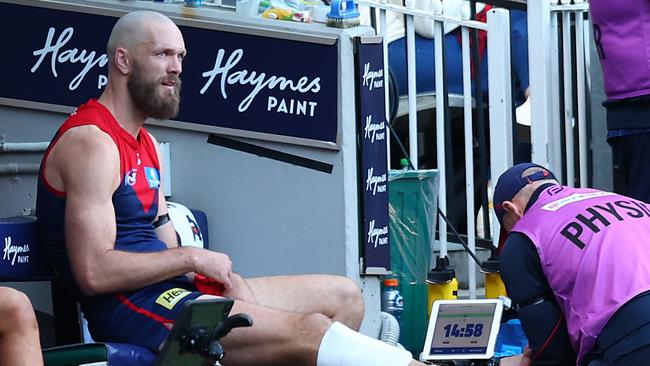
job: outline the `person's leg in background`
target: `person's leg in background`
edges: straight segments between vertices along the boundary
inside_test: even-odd
[[[515,10],[510,10],[511,36],[511,56],[512,62],[511,66],[514,83],[513,94],[513,107],[516,108],[516,131],[514,141],[514,163],[526,162],[531,161],[531,149],[530,126],[531,122],[530,105],[529,67],[528,50],[527,13],[523,11]]]
[[[648,170],[648,159],[650,159],[650,133],[642,133],[612,138],[608,140],[609,144],[612,148],[612,160],[614,179],[614,192],[635,198],[644,202],[650,202],[650,174]]]
[[[650,202],[650,176],[648,176],[648,160],[650,157],[650,133],[636,134],[612,138],[607,140],[612,148],[614,185],[614,191],[617,193],[627,195],[645,202]]]
[[[447,180],[448,188],[447,202],[465,202],[464,169],[457,169],[458,164],[464,165],[464,151],[462,143],[463,134],[462,129],[462,117],[455,119],[452,112],[452,146],[456,147],[453,153],[453,166],[449,166]],[[415,46],[416,50],[416,89],[418,93],[435,92],[435,40],[422,37],[416,34]],[[446,79],[447,87],[450,94],[462,94],[463,86],[462,50],[455,31],[444,36]],[[407,74],[406,41],[404,37],[390,43],[388,47],[388,55],[390,68],[397,81],[397,87],[399,95],[407,95]],[[427,121],[420,120],[419,124],[426,135],[425,146],[421,147],[425,155],[420,157],[420,168],[433,168],[437,167],[435,111],[424,111],[419,118],[428,117]],[[448,205],[446,214],[456,228],[462,232],[466,232],[466,221],[464,209],[464,204]],[[406,138],[406,130],[401,123],[399,133]],[[487,63],[483,60],[481,67],[487,68]],[[485,71],[485,80],[487,80],[487,71]],[[487,88],[486,81],[482,87]]]
[[[527,18],[527,12],[516,10],[510,10],[511,22],[511,47],[512,71],[515,78],[515,90],[513,90],[513,105],[517,106],[527,99],[530,93],[529,88],[529,70],[528,47]]]
[[[416,59],[416,89],[418,93],[423,93],[435,91],[434,40],[422,37],[416,34],[415,37]],[[447,77],[446,81],[450,93],[462,94],[462,67],[461,50],[456,38],[452,33],[444,36],[445,58]],[[401,38],[391,42],[388,46],[388,52],[389,66],[396,78],[399,95],[407,95],[407,83],[406,38]]]
[[[23,366],[37,366],[43,364],[39,335],[38,326],[33,308],[31,302],[25,294],[19,291],[6,287],[0,287],[0,325],[0,365]]]

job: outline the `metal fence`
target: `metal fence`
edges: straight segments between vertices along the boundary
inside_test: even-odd
[[[590,64],[589,49],[588,2],[580,0],[570,1],[532,1],[528,3],[529,21],[529,43],[535,47],[529,47],[532,99],[532,111],[534,122],[531,127],[533,161],[547,166],[555,172],[565,185],[586,187],[590,185],[589,172],[589,139],[587,131],[589,123],[588,107],[590,84],[589,74]]]
[[[489,99],[489,112],[490,134],[501,136],[499,146],[491,146],[491,165],[503,171],[508,163],[508,156],[512,157],[512,120],[509,13],[501,8],[488,11],[486,23],[473,20],[451,18],[414,9],[414,1],[406,1],[405,7],[384,1],[372,2],[361,0],[359,4],[370,8],[377,21],[378,33],[386,37],[387,23],[387,13],[394,12],[404,17],[407,55],[406,62],[408,85],[407,97],[401,99],[408,107],[400,106],[408,115],[408,156],[414,167],[419,168],[418,127],[418,110],[435,101],[431,107],[435,108],[436,167],[440,175],[439,210],[446,215],[448,206],[447,197],[448,184],[447,175],[449,159],[449,144],[444,142],[449,131],[450,97],[454,100],[455,108],[462,109],[463,122],[465,165],[451,168],[465,170],[466,215],[467,225],[466,242],[471,251],[476,251],[476,224],[474,194],[475,184],[486,185],[487,178],[482,182],[474,182],[474,138],[472,134],[477,122],[472,112],[475,101],[472,96],[470,57],[470,33],[474,31],[487,31],[488,81],[490,86]],[[417,17],[432,19],[434,24],[434,54],[433,67],[435,71],[435,94],[418,95],[416,89],[416,58],[414,20]],[[463,95],[449,95],[446,91],[446,77],[444,73],[443,28],[445,23],[457,24],[460,30],[463,72],[462,71]],[[443,220],[438,220],[438,227],[440,242],[440,257],[447,257],[447,223]],[[468,257],[468,277],[470,298],[476,298],[476,267],[472,259]],[[388,78],[388,45],[384,42],[384,63],[386,68],[384,75]],[[390,104],[387,88],[386,105]],[[509,142],[503,143],[503,137]],[[462,204],[457,201],[451,204]]]
[[[385,0],[372,1],[360,0],[360,6],[369,8],[378,33],[386,38],[387,14],[394,12],[404,17],[404,24],[407,54],[406,59],[408,91],[396,107],[399,115],[408,115],[408,155],[414,167],[419,168],[418,111],[426,108],[435,109],[436,166],[440,174],[439,208],[444,215],[448,212],[447,192],[450,188],[448,184],[449,144],[444,142],[449,129],[450,101],[453,108],[461,109],[463,118],[465,165],[450,168],[465,170],[465,207],[467,227],[466,240],[470,250],[475,251],[477,238],[474,194],[475,184],[482,187],[483,224],[490,229],[482,233],[482,238],[490,240],[496,247],[500,228],[497,221],[489,219],[487,185],[513,164],[513,106],[511,92],[510,24],[508,11],[496,8],[489,11],[486,23],[465,19],[455,19],[415,9],[413,0],[407,0],[404,6],[389,3]],[[531,157],[533,161],[549,167],[568,185],[589,186],[589,166],[587,126],[589,122],[587,104],[589,99],[588,2],[581,0],[536,0],[527,2],[528,32],[529,42],[528,46],[532,118],[530,130],[532,148]],[[484,180],[474,181],[473,129],[484,122],[472,111],[480,101],[472,98],[470,70],[470,34],[479,30],[487,31],[488,78],[489,88],[488,104],[489,144],[488,176]],[[417,16],[434,21],[434,55],[435,85],[434,94],[417,94],[416,54],[414,20]],[[443,29],[445,22],[460,26],[463,73],[463,95],[451,95],[446,91],[444,70]],[[470,298],[476,298],[476,268],[472,259],[468,257],[468,281]],[[440,257],[447,256],[447,223],[439,219]],[[388,85],[388,44],[384,42],[385,85]],[[386,106],[390,104],[388,87],[386,89]]]

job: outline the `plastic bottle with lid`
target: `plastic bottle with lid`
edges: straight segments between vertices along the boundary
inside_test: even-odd
[[[398,279],[394,278],[388,278],[383,280],[383,286],[381,306],[381,310],[394,316],[398,321],[401,326],[401,319],[404,307],[402,295],[400,293],[398,289],[399,284]]]
[[[408,171],[409,169],[409,163],[408,159],[404,158],[403,158],[399,160],[401,161],[400,162],[401,170],[404,171]]]

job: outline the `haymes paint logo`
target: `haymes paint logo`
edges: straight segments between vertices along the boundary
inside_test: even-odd
[[[2,260],[10,261],[11,265],[13,266],[17,263],[29,263],[29,250],[30,252],[29,244],[13,244],[11,235],[4,238],[4,247]]]
[[[64,48],[74,34],[74,27],[69,27],[65,28],[54,42],[56,31],[55,27],[50,27],[43,47],[37,50],[33,51],[33,56],[39,57],[30,70],[32,74],[38,70],[42,63],[49,58],[50,70],[54,77],[58,79],[58,73],[57,66],[69,63],[74,64],[79,63],[84,66],[75,77],[69,82],[68,89],[72,91],[77,89],[88,73],[95,67],[103,68],[107,65],[108,59],[106,53],[98,53],[95,51],[89,51],[85,49],[71,48]],[[104,75],[99,75],[97,85],[99,90],[106,84],[108,78]]]
[[[249,85],[252,89],[238,106],[238,112],[246,112],[259,93],[264,89],[273,90],[277,89],[283,91],[287,89],[300,94],[310,93],[317,94],[321,91],[320,77],[311,78],[306,75],[294,80],[284,76],[272,75],[254,70],[238,69],[236,67],[244,56],[244,49],[238,49],[234,51],[227,58],[225,49],[218,49],[213,69],[202,73],[202,76],[208,79],[200,90],[200,94],[205,94],[218,76],[219,90],[223,99],[228,99],[227,86],[239,84],[243,86]],[[267,102],[267,111],[273,111],[283,113],[313,116],[318,103],[305,99],[293,99],[277,98],[269,95]]]
[[[238,106],[238,112],[245,112],[251,105],[259,93],[264,89],[282,91],[287,90],[302,94],[318,94],[321,90],[320,77],[312,77],[304,76],[294,79],[280,75],[273,75],[254,70],[240,69],[236,68],[244,56],[244,49],[238,49],[227,55],[225,49],[218,49],[213,68],[200,74],[207,79],[199,92],[204,95],[215,81],[219,82],[219,93],[224,100],[228,98],[227,87],[233,85],[251,86],[251,90],[240,102]],[[59,78],[59,67],[66,64],[80,64],[80,70],[69,82],[68,89],[73,91],[78,88],[93,68],[104,68],[108,62],[107,54],[91,50],[66,47],[75,34],[75,27],[66,27],[58,36],[56,27],[50,27],[41,48],[35,50],[31,53],[37,58],[30,71],[34,74],[42,67],[49,65],[49,70],[55,78]],[[268,96],[266,109],[273,112],[314,117],[319,102],[307,98],[286,98],[282,96]],[[107,84],[107,75],[99,74],[96,88],[101,89]]]

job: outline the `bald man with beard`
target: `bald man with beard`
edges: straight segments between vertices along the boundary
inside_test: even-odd
[[[227,352],[222,364],[231,365],[414,366],[423,364],[413,360],[410,353],[358,333],[364,311],[360,290],[354,282],[344,277],[324,275],[284,276],[244,279],[234,271],[227,254],[191,247],[178,247],[173,225],[169,220],[161,180],[163,167],[156,141],[143,126],[146,118],[171,119],[179,112],[182,64],[186,51],[183,37],[178,27],[167,17],[152,11],[135,11],[120,18],[114,26],[107,45],[109,63],[108,84],[99,98],[90,100],[72,113],[59,129],[43,158],[38,183],[37,210],[39,235],[59,275],[80,304],[95,340],[136,344],[157,352],[167,336],[184,302],[195,299],[222,296],[234,299],[233,313],[247,313],[255,320],[252,327],[235,329],[221,341]],[[197,291],[196,280],[213,285],[209,295]]]

